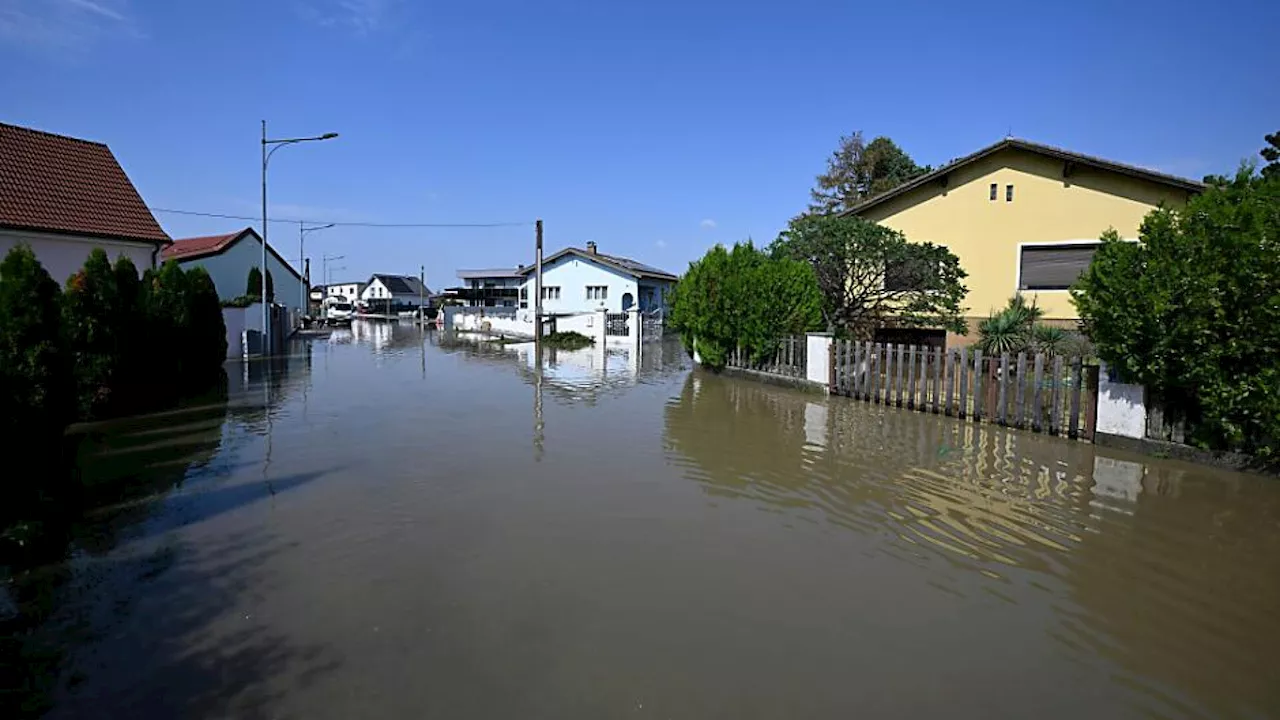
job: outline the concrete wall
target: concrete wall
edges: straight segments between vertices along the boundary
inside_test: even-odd
[[[1145,392],[1143,386],[1135,384],[1125,383],[1109,376],[1108,368],[1104,362],[1099,372],[1099,387],[1096,432],[1136,439],[1144,438],[1146,433],[1147,411],[1145,404]]]
[[[262,303],[256,303],[244,308],[223,308],[223,318],[226,328],[227,358],[240,358],[244,356],[243,337],[244,331],[251,330],[260,333],[262,329]]]
[[[480,313],[481,308],[459,308],[450,312],[454,329],[460,332],[473,332],[533,339],[535,332],[533,310],[525,309],[516,310],[513,315],[506,312],[499,314],[492,313],[493,308],[486,308],[484,313]],[[606,336],[605,314],[602,310],[568,315],[560,315],[553,318],[557,332],[576,332],[591,338],[599,345],[609,344],[616,345],[634,344],[639,341],[640,324],[637,312],[632,312],[628,322],[629,336]]]
[[[59,284],[64,285],[70,276],[81,269],[93,249],[102,247],[113,264],[120,255],[129,256],[140,274],[152,266],[152,256],[157,246],[152,244],[105,240],[49,233],[11,230],[0,230],[0,259],[15,245],[24,242],[29,245],[42,265]]]
[[[829,386],[831,377],[831,359],[830,350],[833,340],[831,333],[809,333],[806,337],[806,380],[811,383]]]
[[[230,300],[246,294],[248,274],[251,268],[260,266],[262,247],[256,235],[248,233],[220,254],[179,262],[183,268],[202,267],[209,273],[217,288],[220,297],[224,300]],[[289,267],[279,261],[272,253],[267,252],[267,268],[271,272],[274,291],[275,302],[296,311],[305,311],[306,306],[302,293],[304,288],[300,278],[295,276]]]
[[[1020,150],[1005,150],[949,173],[947,187],[934,182],[869,209],[862,216],[903,232],[909,240],[943,245],[955,252],[968,275],[967,315],[972,318],[984,318],[991,309],[1001,307],[1016,290],[1021,243],[1064,243],[1096,240],[1109,228],[1115,228],[1122,238],[1135,239],[1143,216],[1162,203],[1180,207],[1189,199],[1186,191],[1144,180],[1086,167],[1076,167],[1069,177],[1063,178],[1063,161]],[[1078,315],[1066,290],[1027,292],[1028,300],[1034,298],[1049,319],[1076,319]],[[1014,201],[1005,201],[1006,185],[1014,185]],[[997,198],[989,200],[989,185],[997,183]]]

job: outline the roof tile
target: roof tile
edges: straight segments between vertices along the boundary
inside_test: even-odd
[[[170,241],[107,146],[102,144],[0,123],[0,226],[6,226],[162,243]]]

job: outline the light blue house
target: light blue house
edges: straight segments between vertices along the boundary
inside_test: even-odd
[[[262,239],[251,227],[228,234],[175,240],[162,254],[163,260],[176,260],[185,270],[197,266],[204,268],[210,275],[222,300],[231,300],[246,294],[248,274],[251,268],[260,267],[262,256]],[[274,303],[305,313],[306,303],[305,286],[302,276],[268,244],[267,265],[274,291]]]
[[[614,313],[635,309],[648,312],[667,308],[671,291],[678,279],[675,275],[628,258],[600,253],[594,242],[588,242],[586,249],[566,248],[543,259],[543,312],[548,314],[575,313],[601,309]],[[535,285],[536,267],[526,266],[517,270],[523,281],[520,287],[519,308],[532,308],[537,304],[530,299]]]

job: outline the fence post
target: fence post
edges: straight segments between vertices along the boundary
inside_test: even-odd
[[[838,392],[837,382],[838,378],[835,361],[836,355],[836,342],[829,342],[827,346],[828,378],[828,392]]]
[[[917,387],[916,363],[917,349],[917,345],[912,345],[908,348],[907,387],[907,391],[906,408],[913,409],[916,407],[915,398]]]
[[[1087,366],[1085,370],[1084,427],[1083,438],[1092,442],[1096,433],[1100,368],[1096,366]]]
[[[969,382],[969,369],[967,348],[962,347],[959,351],[958,364],[957,368],[959,373],[959,400],[958,417],[964,419],[969,416],[968,400]]]
[[[1043,424],[1042,421],[1043,416],[1042,399],[1042,389],[1044,365],[1044,353],[1037,353],[1035,357],[1034,366],[1034,386],[1032,396],[1032,406],[1031,429],[1036,432],[1041,432]]]
[[[943,356],[944,352],[943,347],[939,346],[934,349],[934,369],[932,405],[932,412],[935,414],[941,414],[941,404],[943,377]]]
[[[1072,360],[1072,374],[1073,386],[1071,395],[1070,422],[1068,433],[1069,438],[1075,439],[1079,437],[1080,404],[1082,391],[1082,358],[1078,356]]]
[[[977,348],[974,353],[973,370],[973,418],[975,422],[980,421],[982,417],[983,407],[983,354],[981,348]]]
[[[904,370],[905,352],[906,348],[904,344],[895,344],[896,350],[896,357],[895,361],[897,366],[895,373],[895,404],[898,408],[903,406],[904,385],[905,377]]]
[[[1062,355],[1055,355],[1054,360],[1054,365],[1051,385],[1050,432],[1055,435],[1060,434],[1061,420],[1061,408],[1060,399],[1062,395],[1061,387],[1063,372],[1063,359]]]
[[[1026,391],[1027,378],[1026,376],[1027,364],[1025,351],[1018,353],[1016,374],[1015,413],[1014,422],[1016,427],[1020,428],[1024,428]]]

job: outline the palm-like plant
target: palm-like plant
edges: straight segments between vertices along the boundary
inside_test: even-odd
[[[993,314],[979,324],[979,337],[978,346],[987,354],[1016,353],[1026,349],[1029,339],[1028,325],[1024,317],[1019,311],[1007,309]]]
[[[1060,327],[1037,323],[1031,327],[1031,345],[1035,352],[1056,355],[1065,354],[1071,342],[1071,338],[1068,332]]]

